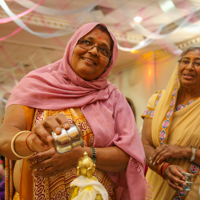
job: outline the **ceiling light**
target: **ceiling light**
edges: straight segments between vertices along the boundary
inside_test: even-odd
[[[145,43],[145,41],[140,41],[139,44],[141,46],[143,46]]]
[[[138,16],[137,15],[134,19],[135,22],[140,23],[142,21],[142,17]]]

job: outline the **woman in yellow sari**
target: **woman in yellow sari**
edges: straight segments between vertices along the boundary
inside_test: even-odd
[[[142,140],[146,155],[146,161],[149,168],[146,177],[153,189],[153,200],[195,200],[200,198],[199,193],[200,179],[199,175],[200,155],[200,150],[198,149],[200,145],[200,65],[200,47],[191,47],[181,54],[178,67],[175,69],[166,89],[155,94],[149,99],[147,108],[142,116],[144,120],[142,136]],[[185,178],[181,172],[187,172],[192,174],[195,176],[191,191],[182,190],[186,185]]]
[[[69,41],[62,59],[54,63],[31,72],[21,80],[19,84],[12,93],[7,103],[3,124],[0,129],[0,153],[9,159],[6,168],[6,200],[12,199],[14,190],[12,187],[12,175],[14,175],[14,183],[15,189],[23,200],[39,199],[52,200],[68,200],[70,195],[70,183],[77,177],[76,168],[79,159],[86,151],[96,164],[96,168],[93,175],[102,183],[108,192],[109,200],[121,199],[132,200],[141,200],[145,199],[146,181],[144,174],[144,169],[145,157],[141,141],[134,121],[134,117],[130,107],[125,98],[117,88],[106,79],[113,66],[116,61],[118,53],[117,44],[116,40],[113,34],[109,32],[105,25],[97,23],[89,23],[80,27],[74,34]],[[61,128],[69,129],[70,125],[73,121],[80,129],[85,144],[84,148],[79,146],[64,154],[58,154],[52,146],[52,139],[51,132],[53,131],[57,134],[61,134]],[[17,160],[13,170],[13,160]]]

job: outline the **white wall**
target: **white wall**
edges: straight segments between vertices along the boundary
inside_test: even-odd
[[[142,126],[143,122],[141,115],[144,111],[146,107],[148,100],[152,94],[159,90],[165,89],[169,80],[174,69],[177,64],[178,58],[177,56],[166,54],[157,56],[155,63],[153,52],[147,59],[142,58],[134,64],[124,71],[118,72],[109,76],[109,80],[119,88],[119,89],[124,95],[132,100],[134,104],[136,112],[136,121],[138,130]]]

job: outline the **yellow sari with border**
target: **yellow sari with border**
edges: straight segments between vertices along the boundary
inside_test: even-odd
[[[152,139],[155,147],[159,147],[163,144],[167,144],[194,147],[199,149],[200,143],[200,97],[193,102],[182,109],[175,112],[174,108],[176,104],[177,95],[180,85],[178,78],[177,73],[178,68],[176,68],[165,91],[163,91],[158,104],[157,103],[159,93],[154,95],[149,99],[147,107],[150,111],[149,117],[153,116],[152,125]],[[200,198],[199,193],[200,182],[199,171],[199,165],[192,163],[186,159],[180,159],[168,158],[167,161],[171,164],[177,165],[181,166],[184,170],[190,173],[195,174],[196,178],[192,187],[192,191],[177,192],[170,187],[168,185],[167,181],[165,180],[155,172],[149,168],[146,175],[149,185],[153,187],[153,200],[195,200]]]

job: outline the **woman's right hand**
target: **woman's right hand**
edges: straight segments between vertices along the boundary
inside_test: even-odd
[[[166,179],[168,183],[168,185],[174,189],[175,190],[179,191],[183,191],[183,186],[187,185],[186,184],[185,182],[185,178],[181,173],[181,172],[185,172],[182,168],[176,165],[169,165],[164,171],[163,175],[164,179]]]
[[[45,151],[51,147],[52,147],[52,143],[53,137],[52,139],[51,133],[52,131],[59,135],[61,133],[61,129],[62,127],[66,129],[67,131],[70,127],[70,124],[68,120],[64,114],[62,113],[59,114],[54,116],[49,116],[44,120],[37,124],[33,129],[33,133],[28,137],[27,141],[29,148],[33,151],[35,151],[40,152]]]

